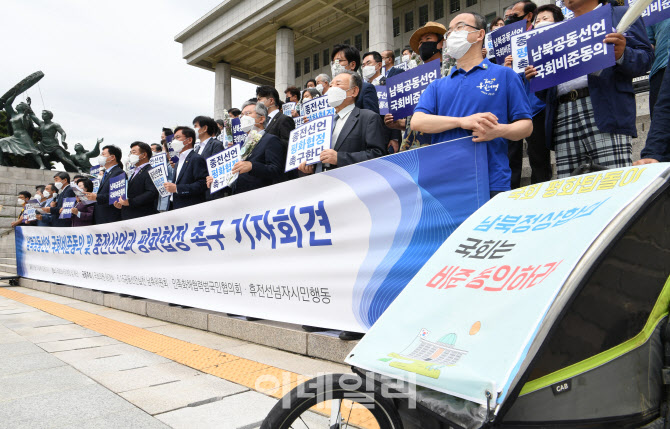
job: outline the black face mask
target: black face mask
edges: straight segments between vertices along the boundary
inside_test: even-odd
[[[427,62],[432,56],[441,51],[437,47],[438,42],[431,41],[423,42],[419,48],[419,54],[423,62]]]
[[[286,97],[285,102],[287,103],[291,102],[290,99],[290,97]]]
[[[516,15],[510,15],[505,21],[505,25],[509,25],[515,23],[524,19],[524,17],[520,17]]]

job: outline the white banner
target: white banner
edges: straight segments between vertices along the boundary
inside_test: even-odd
[[[293,323],[363,332],[368,329],[424,263],[458,225],[489,199],[486,143],[473,143],[470,137],[392,155],[161,214],[107,224],[73,228],[19,227],[16,231],[18,274],[24,277],[132,295],[194,307]]]

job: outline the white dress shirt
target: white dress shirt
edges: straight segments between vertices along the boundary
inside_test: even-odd
[[[205,148],[212,138],[210,137],[205,141],[200,143],[199,147],[197,151],[198,154],[202,154],[203,153]]]
[[[265,128],[270,125],[270,124],[274,118],[280,111],[281,110],[277,109],[272,112],[268,114],[267,124]]]
[[[346,121],[348,117],[353,110],[356,104],[352,104],[345,107],[337,114],[338,118],[334,126],[332,138],[332,147],[334,148],[340,133],[343,128]]]

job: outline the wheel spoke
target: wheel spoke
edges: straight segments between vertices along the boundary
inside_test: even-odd
[[[309,427],[303,419],[302,416],[299,416],[300,419],[307,429],[309,429]]]
[[[340,428],[342,419],[341,414],[341,405],[342,401],[338,399],[331,400],[330,426],[331,429]]]

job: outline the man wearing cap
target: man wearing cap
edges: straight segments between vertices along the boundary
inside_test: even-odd
[[[490,63],[487,59],[482,59],[482,46],[485,35],[486,18],[477,13],[461,13],[452,20],[447,34],[446,47],[448,55],[458,62],[449,76],[433,81],[424,91],[415,110],[411,123],[412,130],[431,134],[433,144],[468,136],[472,136],[474,142],[486,142],[489,174],[489,188],[491,196],[510,189],[510,171],[507,153],[507,140],[518,140],[528,137],[533,130],[529,103],[521,79],[512,69]],[[429,52],[429,48],[423,48],[423,52]]]
[[[423,62],[426,63],[434,60],[441,59],[444,42],[444,35],[447,31],[445,26],[436,22],[427,22],[424,26],[416,30],[410,38],[410,45],[413,51],[419,53]],[[422,147],[431,144],[431,136],[420,132],[413,132],[407,125],[411,120],[412,116],[395,120],[390,113],[384,116],[385,125],[389,128],[401,130],[404,134],[402,142],[399,149],[401,151]]]

